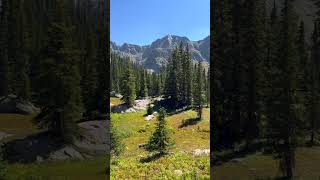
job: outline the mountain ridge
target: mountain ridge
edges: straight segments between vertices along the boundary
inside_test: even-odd
[[[162,65],[166,64],[169,57],[173,49],[178,46],[181,42],[189,47],[192,55],[192,59],[195,61],[203,61],[209,64],[210,62],[210,35],[203,39],[197,41],[193,41],[188,38],[184,36],[180,36],[168,34],[169,35],[157,39],[150,44],[142,46],[128,43],[123,43],[121,46],[110,40],[110,48],[112,52],[116,52],[124,56],[130,56],[134,62],[144,65],[148,69],[152,69],[158,71]]]

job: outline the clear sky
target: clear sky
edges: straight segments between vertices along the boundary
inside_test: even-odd
[[[181,36],[185,36],[192,40],[199,40],[207,37],[210,33],[210,0],[110,0],[110,31],[111,40],[115,42],[119,45],[121,45],[125,42],[133,44],[144,45],[150,44],[151,42],[168,34]]]

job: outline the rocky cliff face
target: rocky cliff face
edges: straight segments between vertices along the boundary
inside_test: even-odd
[[[172,51],[175,47],[179,46],[181,41],[184,45],[188,45],[192,54],[193,61],[204,61],[209,63],[210,59],[210,35],[204,39],[199,41],[190,41],[187,37],[183,37],[172,35],[167,35],[164,37],[156,40],[149,45],[145,46],[142,46],[125,43],[121,46],[117,45],[116,43],[111,41],[110,44],[111,51],[120,53],[125,56],[129,56],[136,62],[144,65],[148,69],[152,69],[157,71],[163,64],[167,63],[167,60],[170,55]]]

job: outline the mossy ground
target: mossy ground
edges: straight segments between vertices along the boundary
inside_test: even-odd
[[[123,134],[125,138],[123,141],[126,147],[123,153],[118,157],[111,157],[111,179],[179,179],[195,177],[199,179],[210,179],[209,166],[210,160],[209,156],[200,156],[196,157],[191,154],[194,149],[209,149],[210,145],[210,112],[208,107],[203,110],[203,119],[195,124],[182,127],[181,126],[184,120],[192,119],[197,116],[195,111],[189,110],[168,116],[166,118],[167,123],[172,132],[171,137],[175,142],[175,146],[170,151],[174,153],[146,163],[140,162],[140,159],[151,153],[137,146],[140,144],[146,143],[154,130],[157,121],[155,117],[152,121],[146,121],[145,118],[146,111],[129,113],[111,113],[111,121]],[[174,171],[177,170],[181,170],[183,174],[179,177]]]

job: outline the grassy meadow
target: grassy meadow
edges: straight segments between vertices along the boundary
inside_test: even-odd
[[[146,111],[126,113],[111,113],[111,123],[118,128],[124,138],[123,142],[126,146],[124,152],[118,157],[111,157],[111,179],[178,179],[196,177],[200,179],[210,179],[209,166],[210,159],[209,156],[193,156],[192,151],[196,149],[209,149],[210,145],[210,112],[208,107],[203,110],[203,119],[200,121],[194,124],[182,126],[186,122],[196,117],[196,112],[191,110],[184,111],[176,114],[169,115],[166,117],[167,125],[172,132],[171,137],[175,142],[175,146],[170,150],[172,153],[166,156],[160,157],[148,162],[140,162],[141,159],[151,153],[137,146],[146,143],[155,128],[156,118],[155,118],[150,121],[145,120]],[[116,98],[111,98],[111,104],[115,105],[123,103]],[[183,174],[177,175],[174,170],[181,170]]]

